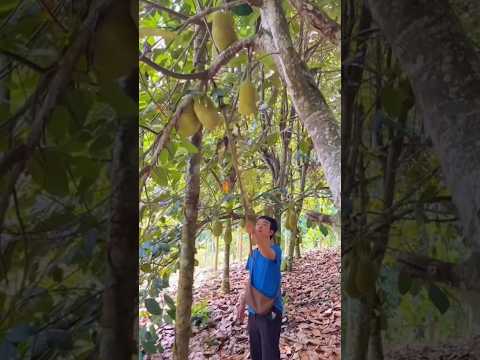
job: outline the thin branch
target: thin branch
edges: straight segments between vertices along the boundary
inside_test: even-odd
[[[189,18],[178,28],[178,32],[181,33],[187,27],[191,24],[194,23],[198,24],[200,20],[204,17],[205,17],[211,13],[224,9],[235,7],[243,4],[247,2],[244,0],[236,0],[225,4],[221,6],[204,9],[195,15]]]
[[[238,41],[218,55],[215,62],[211,65],[210,69],[203,71],[189,74],[177,73],[162,67],[144,55],[142,54],[138,60],[148,65],[155,70],[160,72],[167,76],[174,78],[185,80],[208,80],[214,78],[221,68],[225,65],[240,51],[244,48],[252,46],[255,44],[256,38],[255,36],[248,39]]]
[[[171,9],[155,3],[151,1],[147,0],[142,0],[142,2],[149,5],[153,8],[160,10],[182,20],[188,20],[189,16],[183,14],[175,11]],[[199,20],[194,23],[202,25],[200,20]]]
[[[316,6],[311,3],[307,0],[290,0],[290,3],[297,11],[303,18],[307,18],[312,26],[320,32],[324,37],[335,45],[339,45],[340,39],[340,25],[333,20],[323,11]]]
[[[9,51],[5,49],[0,49],[0,53],[13,60],[28,67],[37,72],[42,73],[46,72],[48,69],[41,66],[19,55]]]

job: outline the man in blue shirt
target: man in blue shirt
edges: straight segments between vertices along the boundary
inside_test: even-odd
[[[248,305],[248,328],[250,344],[250,353],[252,360],[275,360],[280,359],[279,342],[282,319],[283,305],[281,294],[281,274],[280,269],[282,254],[281,247],[273,242],[274,235],[278,228],[277,223],[273,218],[266,216],[262,216],[257,219],[256,225],[247,222],[247,230],[257,244],[257,248],[249,256],[246,267],[249,271],[253,287],[265,296],[274,300],[272,309],[268,314],[264,315],[255,314],[255,310]],[[245,292],[241,295],[237,311],[237,318],[240,323],[243,323],[245,312]],[[249,286],[249,278],[246,286]]]

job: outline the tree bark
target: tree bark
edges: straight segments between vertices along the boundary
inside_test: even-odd
[[[191,334],[191,310],[193,299],[193,285],[195,244],[195,240],[197,228],[198,206],[200,190],[200,173],[202,129],[192,137],[192,144],[199,149],[198,153],[192,155],[189,161],[187,176],[187,186],[184,203],[185,219],[182,231],[179,278],[178,283],[175,331],[174,359],[179,360],[187,360],[189,352],[189,342]]]
[[[290,2],[295,9],[296,9],[300,16],[307,19],[313,27],[319,31],[322,35],[324,37],[332,43],[339,46],[340,38],[340,26],[337,22],[333,20],[324,12],[315,5],[306,0],[290,0]]]
[[[436,1],[435,6],[425,0],[368,0],[372,15],[389,43],[402,68],[408,76],[415,94],[417,104],[423,113],[425,130],[432,139],[434,149],[439,157],[444,175],[454,203],[457,207],[464,235],[474,249],[480,250],[480,188],[478,184],[480,173],[480,103],[478,95],[480,91],[480,60],[473,47],[450,8],[447,0]]]
[[[132,162],[136,162],[138,158],[138,118],[131,118],[124,121],[118,130],[114,146],[111,177],[112,191],[110,227],[110,237],[108,243],[109,278],[112,284],[104,290],[101,329],[101,338],[100,359],[121,359],[130,360],[133,354],[137,353],[136,338],[134,327],[137,314],[138,288],[138,240],[139,236],[138,227],[138,210],[139,196],[137,191],[131,191],[138,186],[138,174],[136,168]],[[138,68],[129,79],[129,95],[137,101],[136,95],[138,87]]]
[[[202,156],[202,135],[203,127],[191,138],[191,143],[198,149],[197,153],[191,155],[188,165],[186,176],[186,190],[183,207],[185,218],[182,230],[181,246],[180,253],[180,266],[177,293],[176,318],[175,321],[175,342],[173,350],[173,358],[176,360],[188,360],[189,350],[189,342],[191,335],[191,311],[193,299],[194,264],[196,232],[197,232],[198,208],[200,193],[200,168]],[[194,44],[195,49],[194,64],[197,69],[200,70],[204,69],[206,56],[204,37],[205,31],[205,27],[197,27],[199,33]]]
[[[224,240],[225,245],[224,252],[224,265],[223,272],[222,287],[222,291],[226,294],[230,292],[229,270],[230,260],[230,255],[231,241],[228,241],[228,240],[225,235]],[[227,225],[226,232],[228,231],[232,232],[231,223],[231,219],[229,219]]]
[[[341,147],[339,126],[325,100],[315,83],[313,77],[299,57],[293,46],[288,29],[288,25],[279,0],[265,0],[261,9],[263,31],[259,42],[266,52],[272,53],[279,72],[287,87],[287,91],[294,104],[295,109],[313,141],[317,156],[321,163],[324,170],[326,179],[333,196],[335,207],[340,208],[341,178]]]
[[[217,271],[218,269],[218,265],[219,247],[219,237],[217,236],[215,240],[215,256],[214,271]]]

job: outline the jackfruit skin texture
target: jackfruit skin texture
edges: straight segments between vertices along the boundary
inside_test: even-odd
[[[355,284],[359,292],[364,295],[368,293],[371,289],[372,290],[375,283],[375,269],[373,263],[370,261],[363,259],[359,262],[357,271],[355,275]]]
[[[287,214],[286,225],[287,229],[291,231],[293,231],[297,225],[297,217],[293,210],[288,210]]]
[[[362,294],[357,287],[356,282],[356,274],[358,271],[358,263],[356,258],[352,258],[350,264],[347,276],[345,287],[345,291],[350,297],[354,298],[358,298],[362,296]]]
[[[255,88],[251,82],[247,80],[242,82],[240,86],[239,95],[239,114],[246,116],[251,115],[255,115],[257,111],[256,103],[257,99]]]
[[[138,43],[138,32],[137,27],[131,15],[130,2],[124,1],[119,1],[114,3],[111,9],[99,23],[94,34],[94,44],[93,65],[100,80],[103,81],[111,81],[130,74],[133,69],[138,66],[138,47],[126,46],[126,44]]]
[[[209,98],[205,96],[196,97],[194,101],[194,106],[193,104],[195,114],[200,123],[208,130],[213,130],[221,124],[221,118],[218,112],[213,103]]]
[[[184,110],[180,116],[177,122],[177,132],[185,137],[189,137],[193,135],[200,129],[201,125],[196,116],[193,107],[193,102],[190,102]]]
[[[237,36],[235,32],[234,25],[234,20],[232,15],[230,11],[220,11],[212,14],[212,37],[220,52],[224,50],[237,40]]]
[[[220,221],[216,221],[213,226],[213,235],[216,237],[222,236],[221,235],[223,231],[223,226],[221,222]]]

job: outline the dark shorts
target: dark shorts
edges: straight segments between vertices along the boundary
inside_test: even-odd
[[[282,319],[282,314],[274,308],[274,309],[270,314],[264,315],[257,315],[249,314],[248,319],[248,328],[250,344],[250,354],[252,360],[279,360],[280,356],[279,343]]]

